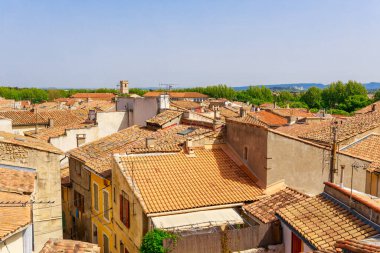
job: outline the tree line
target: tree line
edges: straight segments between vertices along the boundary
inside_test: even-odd
[[[280,107],[307,108],[313,111],[317,111],[321,109],[328,109],[330,113],[347,114],[364,107],[375,101],[380,101],[380,90],[376,91],[373,99],[368,98],[368,93],[365,87],[361,83],[354,81],[349,81],[345,83],[338,81],[330,84],[323,89],[312,87],[305,91],[297,92],[283,91],[273,92],[268,88],[264,86],[250,86],[245,90],[236,90],[224,84],[210,86],[181,89],[176,89],[173,91],[191,91],[205,94],[212,98],[224,98],[237,101],[246,102],[251,104],[258,105],[265,103],[272,103],[276,102]],[[117,94],[120,92],[116,89],[109,89],[105,88],[97,89],[67,89],[69,90],[57,89],[19,88],[9,87],[0,87],[0,96],[7,99],[24,100],[30,100],[34,103],[39,103],[45,101],[51,101],[57,98],[68,97],[76,93],[112,93]],[[147,92],[147,90],[136,88],[131,88],[130,92],[141,96]]]

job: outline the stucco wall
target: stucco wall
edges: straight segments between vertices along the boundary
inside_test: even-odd
[[[38,252],[49,238],[62,238],[62,217],[61,194],[61,183],[59,161],[59,155],[15,145],[1,143],[0,152],[4,155],[0,157],[0,163],[34,169],[36,172],[36,183],[34,195],[34,201],[54,202],[50,204],[39,204],[33,205],[34,240],[35,246],[35,250]]]
[[[133,193],[126,180],[122,174],[116,163],[114,161],[112,172],[112,186],[115,187],[114,191],[116,194],[116,202],[113,202],[113,222],[114,232],[116,233],[118,240],[121,240],[130,253],[136,252],[140,252],[138,250],[141,244],[143,236],[147,231],[148,227],[148,221],[139,202]],[[129,199],[130,205],[130,227],[129,229],[124,225],[120,219],[120,201],[119,197],[123,190],[126,193]],[[118,247],[120,245],[118,242]]]
[[[99,130],[98,131],[98,137],[96,138],[101,138],[103,137],[114,133],[128,127],[127,117],[126,112],[97,112],[97,121]]]
[[[267,183],[270,185],[285,179],[285,184],[301,191],[311,194],[317,194],[322,192],[324,187],[323,182],[328,181],[329,175],[330,151],[316,145],[310,144],[269,131],[268,134],[268,178]],[[339,184],[340,175],[341,171],[339,166],[345,165],[345,170],[343,180],[344,185],[350,184],[351,174],[351,166],[357,159],[339,153],[337,163],[338,173],[335,174],[335,182]],[[358,170],[354,172],[354,188],[360,191],[365,191],[366,181],[366,170]]]
[[[24,244],[23,235],[23,231],[21,231],[17,233],[8,238],[4,241],[0,242],[0,253],[17,252],[24,252],[23,250]]]
[[[250,126],[242,124],[232,124],[228,123],[226,127],[227,131],[226,138],[227,143],[231,146],[246,164],[253,173],[260,181],[262,185],[260,186],[265,186],[267,183],[267,169],[266,171],[267,163],[267,131],[264,129]],[[247,147],[248,155],[248,160],[245,161],[244,156],[244,148]]]
[[[96,140],[98,137],[99,127],[97,126],[93,126],[93,127],[77,129],[72,129],[66,130],[66,134],[61,136],[50,138],[50,143],[64,152],[66,152],[72,149],[77,148],[77,135],[80,134],[85,134],[85,143],[87,143]]]
[[[118,98],[117,103],[117,111],[122,112],[126,112],[127,107],[129,111],[126,115],[126,120],[127,126],[138,125],[144,126],[146,125],[145,121],[150,118],[151,118],[157,114],[159,109],[158,98],[146,98]]]
[[[8,132],[9,133],[13,133],[12,126],[12,120],[4,118],[5,119],[0,119],[0,131]]]

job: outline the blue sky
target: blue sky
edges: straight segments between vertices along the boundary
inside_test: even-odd
[[[90,0],[0,0],[0,85],[51,87],[115,87],[119,80],[127,79],[133,87],[154,87],[161,83],[174,83],[183,86],[192,86],[224,83],[233,86],[279,83],[314,82],[328,83],[337,80],[380,81],[380,0],[236,0],[164,1],[126,0],[122,1]]]

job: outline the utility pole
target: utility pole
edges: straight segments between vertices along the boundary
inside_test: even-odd
[[[334,176],[336,169],[336,163],[337,157],[336,159],[337,147],[337,138],[338,122],[334,121],[331,128],[332,132],[332,144],[331,149],[330,166],[330,170],[329,181],[332,183],[334,183]]]

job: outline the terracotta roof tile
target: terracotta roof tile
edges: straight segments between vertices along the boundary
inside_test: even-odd
[[[26,193],[31,194],[34,190],[34,184],[36,173],[32,172],[23,171],[9,168],[1,168],[0,166],[0,191],[15,192],[22,193]]]
[[[308,112],[308,110],[303,108],[278,108],[274,109],[271,109],[272,112],[284,117],[294,116],[295,117],[302,118],[315,117],[315,114]]]
[[[87,166],[91,169],[100,174],[104,173],[109,174],[111,168],[112,156],[115,151],[120,149],[135,141],[148,136],[153,132],[145,128],[137,126],[132,126],[110,135],[89,143],[68,152],[68,155],[77,159],[83,162]]]
[[[360,114],[369,113],[373,111],[373,109],[378,110],[380,110],[380,101],[378,101],[365,107],[355,112],[356,114]]]
[[[61,168],[60,172],[61,178],[61,183],[62,185],[66,185],[70,183],[70,174],[68,165],[67,167]]]
[[[161,126],[167,123],[176,118],[181,116],[183,113],[182,111],[170,110],[166,110],[158,114],[152,118],[145,121],[149,124],[152,125],[154,125]]]
[[[116,97],[116,95],[112,93],[76,93],[71,96],[71,98],[86,99],[90,98],[91,99],[108,99],[110,100]]]
[[[344,154],[345,153],[371,160],[372,162],[370,166],[370,169],[374,169],[378,171],[380,171],[380,135],[378,135],[372,134],[348,146],[341,150]]]
[[[239,123],[253,125],[257,126],[272,127],[277,127],[282,126],[288,124],[288,123],[287,119],[281,116],[275,114],[269,111],[264,110],[260,110],[262,111],[248,113],[246,116],[242,117],[238,117],[229,119],[229,121]]]
[[[62,151],[50,144],[44,141],[33,138],[32,137],[17,135],[5,132],[0,131],[0,146],[2,144],[1,143],[15,145],[21,146],[32,149],[49,152],[51,153],[62,154]]]
[[[362,133],[363,133],[380,126],[380,112],[376,112],[350,117],[345,120],[338,120],[338,130],[337,134],[338,142],[340,142]],[[300,137],[309,140],[321,143],[327,144],[331,144],[332,141],[330,125],[320,125],[314,129],[314,130],[301,135]]]
[[[203,107],[199,104],[199,103],[191,101],[181,100],[177,100],[179,101],[171,101],[171,103],[172,105],[187,109],[195,109]]]
[[[225,107],[221,107],[219,108],[220,114],[221,116],[227,118],[234,117],[238,117],[239,115],[239,110],[224,106]]]
[[[310,132],[315,131],[316,128],[323,126],[328,126],[328,128],[331,124],[331,120],[314,120],[316,121],[312,121],[303,123],[296,123],[291,125],[283,126],[280,127],[275,130],[276,131],[286,134],[296,137],[302,136],[305,135]]]
[[[275,216],[275,212],[280,209],[288,205],[293,204],[301,200],[308,198],[309,197],[297,191],[290,188],[286,188],[279,191],[269,196],[263,198],[250,204],[245,205],[243,208],[247,211],[252,215],[264,223],[268,223],[277,220]]]
[[[40,253],[94,253],[98,253],[100,252],[100,248],[98,245],[86,242],[63,239],[49,239],[45,244]]]
[[[133,184],[142,205],[146,213],[154,213],[226,204],[237,203],[256,200],[263,192],[242,169],[221,149],[212,149],[210,150],[200,149],[195,151],[195,157],[188,157],[183,152],[172,154],[149,156],[120,156],[120,161],[119,166],[127,180],[131,185],[131,168],[133,168]]]
[[[35,138],[49,142],[50,138],[57,137],[65,135],[67,130],[91,128],[91,127],[95,126],[94,124],[78,123],[74,123],[69,125],[63,126],[52,127],[44,129],[39,129],[37,133],[35,133],[35,130],[25,131],[23,135],[28,136]]]
[[[31,223],[31,212],[30,205],[21,205],[19,204],[14,206],[10,205],[8,206],[0,205],[0,241],[8,236],[12,235],[15,232]],[[3,192],[0,191],[0,202],[10,202],[25,203],[31,200],[29,195],[22,195],[17,193]]]
[[[356,239],[360,240],[374,235],[379,233],[374,229],[359,219],[345,208],[337,203],[327,198],[326,194],[323,193],[312,198],[307,199],[281,209],[277,213],[281,220],[285,221],[287,223],[314,246],[319,250],[334,250],[334,245],[337,240]]]
[[[197,92],[169,92],[170,99],[171,98],[208,98],[208,96]],[[165,94],[165,92],[157,91],[150,91],[146,93],[145,92],[144,97],[158,97],[162,94]]]
[[[342,250],[346,250],[353,253],[380,253],[380,246],[373,245],[362,241],[354,240],[338,240],[335,245],[336,248]]]

